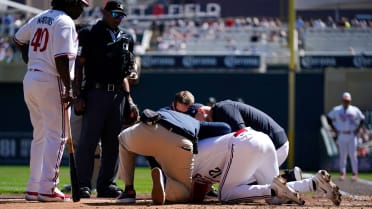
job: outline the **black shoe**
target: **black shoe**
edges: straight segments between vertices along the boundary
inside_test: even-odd
[[[283,172],[285,173],[280,176],[284,178],[284,180],[285,178],[287,182],[296,181],[302,180],[302,170],[298,167],[296,166],[292,169],[288,169]]]
[[[212,188],[206,195],[210,197],[218,197],[218,191],[217,191]]]
[[[71,185],[65,185],[61,190],[61,192],[66,193],[71,192]]]
[[[120,194],[115,200],[116,203],[129,204],[137,203],[136,202],[136,194],[135,190],[128,190],[130,191],[125,191]]]
[[[81,187],[80,190],[80,197],[83,198],[90,198],[91,192],[90,188],[86,187]]]
[[[105,189],[101,190],[102,189],[97,189],[97,197],[108,198],[116,198],[124,191],[115,185],[113,184],[111,185]]]

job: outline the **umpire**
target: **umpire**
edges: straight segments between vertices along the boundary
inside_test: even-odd
[[[136,76],[133,49],[134,44],[132,37],[120,30],[119,26],[125,15],[123,3],[113,0],[109,0],[102,11],[103,15],[102,19],[99,21],[88,30],[82,30],[79,34],[80,45],[77,59],[75,65],[75,85],[76,101],[74,107],[76,113],[83,114],[82,129],[76,152],[76,162],[80,187],[80,193],[82,198],[89,198],[91,194],[91,182],[94,160],[95,150],[100,140],[102,148],[101,159],[101,165],[97,182],[97,197],[106,197],[113,198],[119,196],[122,191],[116,184],[115,180],[118,167],[118,141],[117,137],[123,126],[125,116],[139,112],[130,95],[130,89],[127,77]],[[82,89],[82,82],[83,68],[85,75],[85,84]]]

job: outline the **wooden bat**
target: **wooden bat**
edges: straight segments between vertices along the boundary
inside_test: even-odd
[[[69,115],[67,110],[68,106],[66,106],[65,118],[67,133],[68,131],[68,138],[67,145],[68,143],[69,161],[70,174],[71,184],[72,196],[73,202],[77,202],[80,201],[80,189],[79,182],[77,177],[77,173],[74,155],[74,149],[71,131]]]

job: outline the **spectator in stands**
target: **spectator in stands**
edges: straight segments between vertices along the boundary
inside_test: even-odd
[[[235,26],[235,20],[232,18],[227,18],[225,21],[225,26],[227,27],[231,27]]]
[[[327,27],[332,28],[336,28],[336,24],[332,17],[330,16],[327,17],[326,25]]]
[[[10,35],[8,36],[13,36],[15,32],[14,22],[14,18],[13,15],[8,14],[4,17],[3,22],[3,23],[5,27],[5,34]]]
[[[346,17],[342,17],[339,23],[338,22],[338,26],[346,28],[350,28],[351,26],[350,22],[349,21]]]
[[[312,22],[313,28],[321,29],[326,27],[325,23],[320,19],[313,20],[313,24]]]
[[[256,31],[255,30],[253,34],[250,39],[250,40],[252,43],[256,43],[259,42],[260,38],[259,33],[258,35]]]
[[[301,16],[298,16],[295,24],[297,29],[303,28],[305,23],[304,22],[304,21]]]
[[[364,127],[361,129],[361,133],[358,139],[358,149],[357,147],[358,156],[363,157],[364,157],[370,152],[368,144],[369,140],[369,130]]]
[[[277,31],[271,31],[268,38],[268,42],[274,43],[278,43],[279,41],[279,37]]]
[[[9,41],[9,37],[7,36],[5,37],[0,39],[0,62],[3,61],[7,63],[10,63],[13,59],[14,50],[13,50],[11,46],[11,42]]]

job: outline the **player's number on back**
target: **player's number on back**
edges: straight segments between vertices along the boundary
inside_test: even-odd
[[[49,34],[48,29],[44,28],[38,28],[35,33],[34,36],[30,45],[33,47],[33,51],[35,52],[37,51],[42,52],[46,50],[49,38]]]

